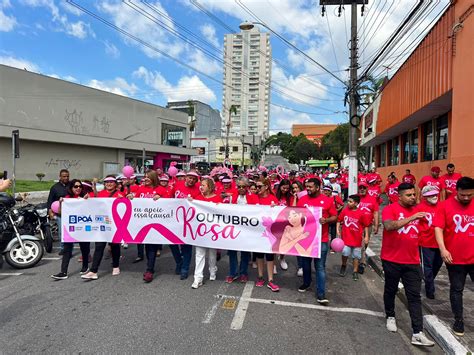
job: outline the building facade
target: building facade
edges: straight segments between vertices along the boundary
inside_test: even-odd
[[[334,124],[292,124],[292,135],[297,136],[301,134],[301,133],[305,135],[307,139],[315,143],[316,145],[321,146],[322,142],[322,137],[331,131],[338,127]]]
[[[70,169],[71,177],[84,178],[102,177],[107,174],[120,172],[124,165],[132,165],[142,172],[145,166],[166,167],[172,161],[187,163],[195,151],[190,149],[188,115],[151,104],[46,76],[6,66],[0,65],[0,144],[1,170],[12,171],[12,154],[11,139],[12,131],[18,129],[20,133],[20,157],[16,162],[16,179],[36,179],[36,173],[45,173],[45,179],[56,179],[61,168]]]
[[[269,113],[271,73],[271,61],[272,57],[269,34],[259,32],[258,28],[254,27],[250,30],[243,30],[239,33],[225,35],[224,42],[224,77],[223,100],[223,128],[225,129],[230,116],[231,124],[230,135],[253,135],[265,137],[269,136]],[[229,109],[234,104],[238,113],[230,115]]]
[[[366,111],[361,122],[361,145],[374,148],[376,166],[383,176],[395,172],[400,178],[408,168],[417,177],[429,174],[431,166],[440,166],[444,171],[447,163],[453,163],[463,175],[474,176],[474,140],[472,134],[474,130],[474,118],[473,96],[471,87],[474,77],[474,44],[474,14],[470,1],[458,0],[451,5],[415,50],[385,86],[374,102]]]
[[[214,139],[221,136],[221,125],[222,119],[219,110],[213,108],[209,105],[196,100],[188,100],[190,101],[168,102],[167,108],[183,112],[187,114],[190,125],[191,140],[190,144],[192,149],[195,149],[196,155],[191,157],[191,163],[202,162],[216,162],[216,151],[209,148]]]

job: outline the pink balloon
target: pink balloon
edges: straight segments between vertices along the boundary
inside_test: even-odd
[[[340,238],[335,238],[331,243],[331,248],[336,252],[342,252],[343,249],[345,245],[342,239]]]
[[[171,166],[168,170],[168,175],[170,175],[172,177],[176,176],[177,172],[178,174],[178,170],[175,166]]]
[[[123,175],[127,178],[130,178],[134,173],[134,168],[131,166],[124,166],[122,170]]]
[[[54,201],[51,206],[51,210],[56,214],[59,212],[60,204],[60,202],[58,201]]]

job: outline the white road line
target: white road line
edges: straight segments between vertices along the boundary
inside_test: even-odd
[[[252,302],[266,304],[272,304],[284,306],[296,307],[314,309],[329,311],[347,313],[354,313],[370,315],[378,317],[385,317],[384,313],[357,308],[340,307],[341,308],[310,304],[299,303],[282,301],[262,299],[250,298],[246,298],[242,297],[239,303],[245,300],[248,302]]]
[[[63,258],[59,257],[43,257],[42,260],[60,260]]]
[[[23,274],[24,273],[0,273],[0,276],[19,276]]]
[[[211,323],[211,322],[215,315],[223,299],[222,294],[223,294],[225,290],[227,290],[229,284],[225,283],[223,283],[219,288],[217,293],[214,297],[218,298],[217,299],[215,303],[208,309],[204,316],[202,323],[207,324]]]
[[[254,282],[247,282],[245,286],[243,291],[242,296],[239,301],[237,308],[235,312],[233,320],[230,328],[233,330],[238,330],[242,329],[245,318],[248,308],[250,299],[254,285]]]

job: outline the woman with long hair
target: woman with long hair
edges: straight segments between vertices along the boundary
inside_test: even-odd
[[[103,257],[104,251],[107,244],[106,242],[95,242],[95,248],[93,258],[92,265],[89,272],[80,277],[86,280],[97,280],[98,278],[97,272]],[[124,193],[119,191],[116,179],[114,175],[109,175],[104,178],[104,190],[97,193],[97,198],[119,198],[126,197]],[[119,263],[120,261],[120,243],[110,243],[111,250],[112,256],[112,264],[113,268],[112,273],[113,276],[118,276],[120,273]]]
[[[279,292],[279,286],[275,284],[273,280],[274,270],[274,254],[255,253],[257,262],[258,279],[255,285],[257,287],[262,287],[265,285],[265,281],[263,277],[264,267],[264,256],[267,263],[267,270],[268,280],[267,287],[273,292]],[[271,183],[268,178],[263,178],[258,181],[256,185],[258,193],[260,205],[267,205],[274,206],[278,205],[279,201],[272,192]]]
[[[210,277],[208,278],[212,281],[216,280],[217,266],[217,250],[212,248],[196,247],[195,258],[195,264],[194,281],[191,287],[195,289],[199,288],[203,284],[205,261],[206,251],[210,252],[208,258]],[[216,203],[222,203],[222,198],[215,193],[215,184],[212,178],[205,178],[201,180],[200,187],[201,194],[195,198],[197,200]]]
[[[290,206],[297,206],[297,202],[306,191],[303,186],[303,185],[300,181],[296,180],[294,180],[291,185],[291,189],[292,195],[290,199]],[[297,256],[297,276],[302,277],[303,275],[303,260],[301,256]]]
[[[52,278],[58,280],[63,280],[68,278],[68,268],[70,260],[72,256],[73,247],[74,243],[64,242],[64,252],[62,256],[61,271],[57,274],[51,275]],[[69,182],[67,189],[67,194],[64,198],[60,198],[60,205],[66,198],[86,199],[90,196],[84,191],[84,187],[80,180],[74,179]],[[79,242],[82,258],[82,267],[79,273],[82,275],[88,272],[88,265],[90,249],[90,242]]]

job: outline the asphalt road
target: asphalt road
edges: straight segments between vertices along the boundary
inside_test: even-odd
[[[157,261],[156,279],[147,285],[141,279],[145,263],[131,264],[137,252],[133,245],[128,250],[124,250],[125,257],[121,265],[122,275],[112,277],[110,260],[104,260],[99,271],[99,281],[82,281],[79,275],[80,263],[71,260],[68,280],[53,281],[48,275],[59,272],[60,259],[56,254],[49,254],[35,269],[15,270],[6,265],[0,271],[0,352],[4,354],[25,353],[199,353],[360,353],[409,354],[429,353],[442,354],[441,348],[419,349],[409,343],[411,336],[410,323],[407,311],[399,301],[397,313],[399,333],[389,333],[385,327],[382,299],[383,282],[373,271],[369,269],[356,283],[349,274],[344,279],[337,275],[340,259],[338,254],[329,255],[328,263],[327,296],[331,304],[327,307],[317,305],[313,292],[300,293],[296,291],[302,279],[296,276],[295,257],[288,258],[290,266],[288,271],[280,271],[275,280],[281,287],[281,292],[273,293],[268,288],[256,288],[252,281],[246,285],[237,283],[227,284],[223,281],[227,273],[228,259],[224,254],[220,262],[217,281],[208,281],[198,290],[191,289],[192,277],[182,282],[174,272],[174,262],[167,247]],[[255,280],[256,272],[250,268],[250,280]]]

